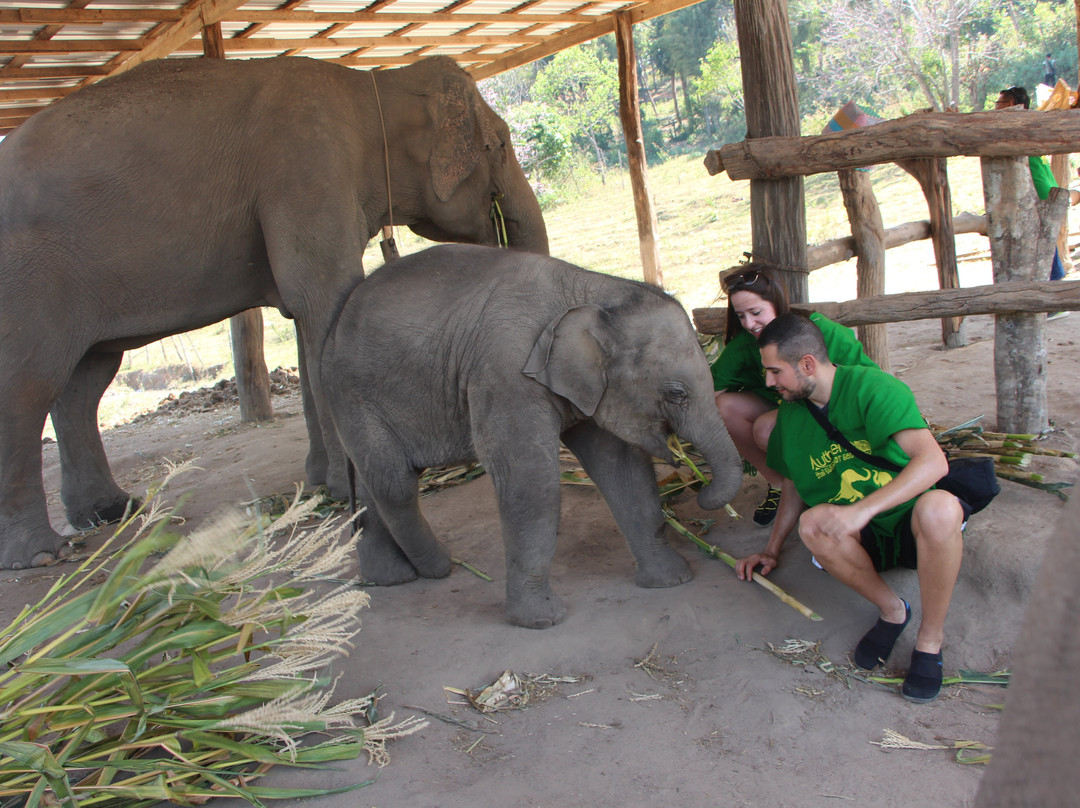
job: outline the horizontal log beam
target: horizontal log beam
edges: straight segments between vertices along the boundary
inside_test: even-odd
[[[109,69],[102,65],[83,65],[77,66],[50,65],[39,67],[0,67],[0,81],[12,82],[19,81],[32,81],[44,79],[63,78],[81,78],[98,75],[108,75]]]
[[[866,127],[814,136],[754,138],[727,145],[706,154],[705,165],[711,176],[726,171],[730,179],[769,179],[816,174],[913,158],[965,156],[1002,157],[1030,155],[1066,154],[1080,151],[1080,109],[1036,112],[1018,109],[971,113],[918,113]]]
[[[795,310],[820,312],[833,321],[852,327],[860,325],[985,314],[1003,314],[1024,312],[1080,311],[1080,281],[1024,281],[964,288],[876,296],[842,302],[823,302],[794,305]],[[696,329],[702,334],[723,334],[727,308],[697,308],[692,311]]]
[[[807,247],[807,268],[810,272],[857,256],[854,237],[847,236]],[[886,229],[884,235],[884,247],[889,249],[909,243],[930,238],[931,234],[931,224],[929,220],[920,220],[899,225]],[[953,217],[953,234],[972,233],[986,234],[986,216],[965,212]]]

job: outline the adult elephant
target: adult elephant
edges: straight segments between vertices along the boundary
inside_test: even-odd
[[[719,509],[738,492],[743,465],[716,409],[710,371],[692,325],[680,304],[654,286],[588,271],[555,259],[468,245],[445,245],[404,258],[358,285],[342,310],[321,358],[330,414],[356,471],[357,494],[366,508],[361,517],[360,572],[365,580],[386,585],[450,573],[450,556],[419,511],[417,470],[477,458],[492,476],[498,500],[506,555],[506,613],[512,624],[545,629],[563,619],[566,611],[547,581],[559,524],[559,439],[574,452],[607,501],[636,559],[638,585],[665,588],[691,579],[689,567],[668,542],[651,456],[670,457],[667,441],[673,432],[692,442],[710,464],[714,479],[697,496],[701,507]]]
[[[62,498],[69,521],[77,528],[119,516],[129,499],[112,478],[97,429],[96,408],[125,351],[167,335],[211,324],[254,306],[273,305],[296,320],[303,367],[316,368],[325,336],[348,293],[363,277],[362,254],[368,239],[391,219],[430,239],[497,243],[490,215],[493,195],[500,195],[510,246],[547,253],[547,238],[539,206],[513,152],[507,127],[483,101],[470,77],[451,60],[438,56],[402,69],[365,73],[315,60],[288,57],[263,60],[159,60],[88,87],[36,114],[0,144],[0,498],[0,568],[18,568],[51,562],[64,544],[49,524],[41,476],[40,435],[47,412],[52,414],[62,462]],[[305,378],[310,387],[308,479],[315,484],[326,479],[327,461],[317,417],[325,406],[317,372]]]

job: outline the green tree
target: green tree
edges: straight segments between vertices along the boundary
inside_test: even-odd
[[[540,70],[533,86],[533,97],[538,103],[547,105],[556,115],[557,125],[568,138],[589,144],[603,178],[606,167],[605,148],[614,142],[618,117],[618,76],[615,61],[598,57],[596,48],[584,45],[562,51]]]

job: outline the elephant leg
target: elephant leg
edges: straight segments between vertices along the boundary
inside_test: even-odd
[[[309,448],[305,464],[305,475],[309,485],[315,486],[325,484],[333,497],[342,499],[348,496],[348,487],[345,471],[345,454],[336,435],[327,426],[331,420],[319,412],[312,390],[308,361],[301,329],[296,328],[298,344],[298,359],[304,417],[309,441]]]
[[[376,437],[370,430],[355,428],[346,431],[346,443],[351,457],[365,459],[356,466],[358,500],[368,508],[361,518],[362,533],[359,543],[361,573],[365,580],[384,585],[402,583],[420,576],[432,578],[447,577],[451,571],[450,552],[437,538],[419,508],[418,474],[406,461],[404,452],[397,448],[391,436],[382,429]]]
[[[5,381],[0,387],[0,480],[0,569],[21,569],[48,564],[60,557],[68,543],[50,526],[42,477],[41,433],[52,397],[59,393],[59,382],[54,386],[51,379],[31,378],[0,356],[0,375]]]
[[[686,562],[673,548],[667,538],[667,528],[660,504],[654,467],[649,457],[642,451],[590,422],[585,422],[570,429],[562,435],[563,442],[577,457],[606,500],[620,529],[625,536],[637,563],[636,583],[643,587],[670,587],[689,581],[693,576]]]
[[[51,410],[61,461],[61,496],[69,523],[74,527],[82,529],[121,518],[128,506],[130,496],[118,486],[111,473],[101,439],[97,421],[98,406],[102,395],[116,374],[122,360],[122,353],[90,352],[81,359]]]
[[[503,436],[484,436],[474,427],[473,433],[480,461],[492,476],[499,506],[506,560],[506,616],[510,623],[529,628],[547,628],[563,621],[566,616],[566,607],[550,586],[550,570],[556,547],[560,510],[557,426],[551,425],[550,439],[544,440],[544,433],[524,419],[496,419]],[[506,435],[513,436],[516,442],[507,441]]]
[[[361,479],[356,480],[356,494],[358,506],[365,508],[357,521],[362,533],[357,546],[361,577],[366,582],[382,586],[392,586],[415,580],[418,576],[417,570],[397,543],[389,529],[380,517],[371,497]]]

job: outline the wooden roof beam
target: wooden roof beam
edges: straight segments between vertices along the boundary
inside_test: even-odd
[[[613,15],[605,15],[596,18],[596,22],[589,25],[581,25],[564,33],[544,38],[542,42],[527,48],[518,49],[508,54],[502,55],[482,67],[468,70],[475,79],[482,79],[531,62],[581,43],[593,40],[614,31],[615,24]],[[632,8],[628,12],[631,23],[636,23],[688,7],[697,4],[701,0],[657,0],[657,2]]]
[[[83,25],[107,23],[154,23],[180,21],[182,11],[169,9],[92,9],[78,8],[56,9],[20,8],[18,9],[0,9],[0,24],[11,25],[55,25],[76,24]]]

